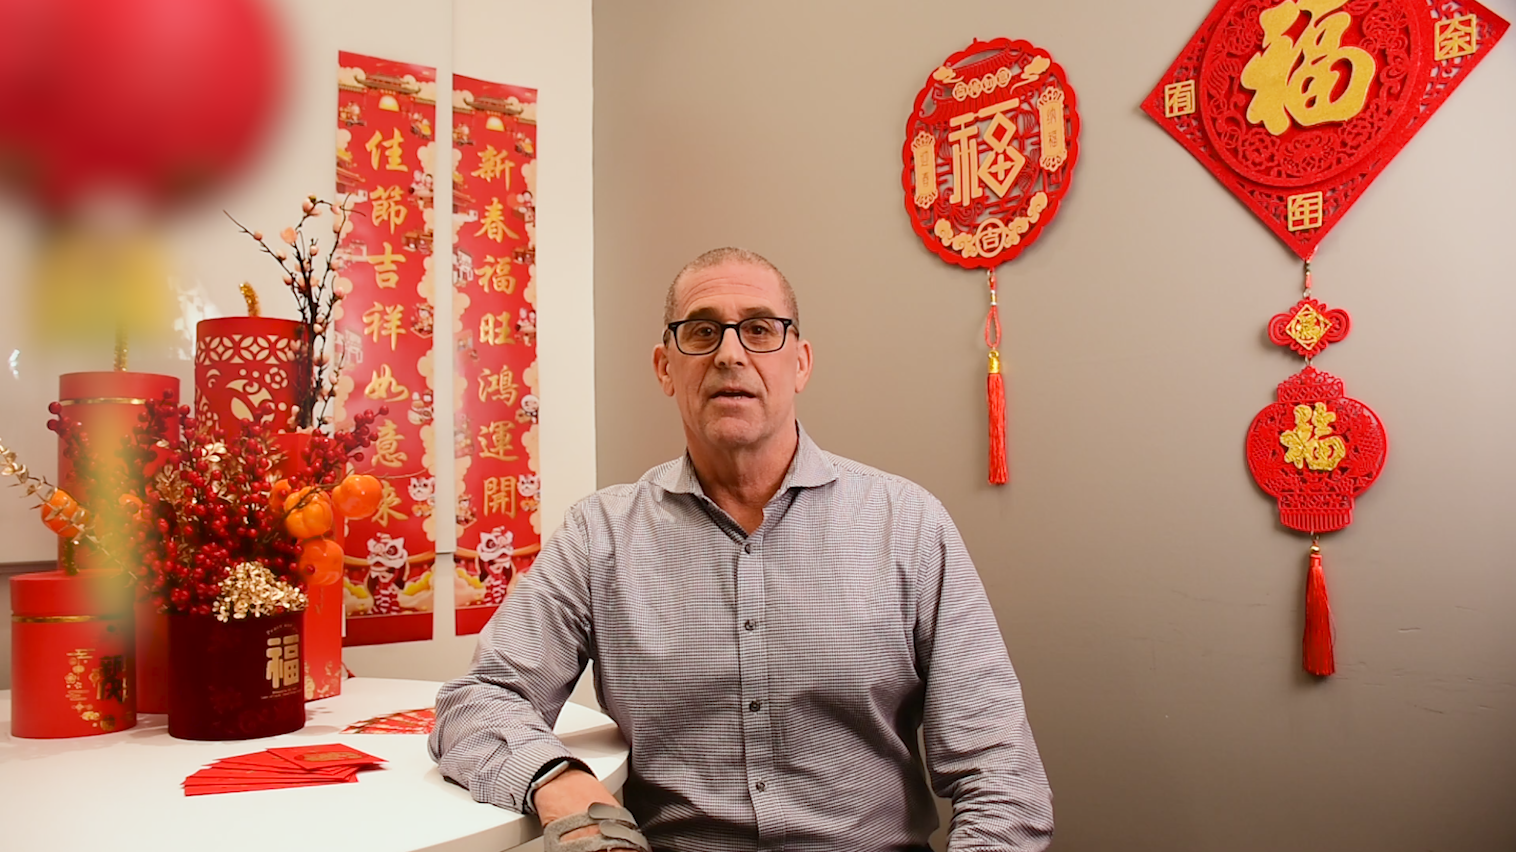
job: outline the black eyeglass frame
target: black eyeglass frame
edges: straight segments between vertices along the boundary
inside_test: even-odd
[[[798,335],[798,326],[795,319],[769,316],[746,317],[738,322],[725,323],[703,318],[694,318],[677,321],[667,324],[666,333],[670,335],[678,351],[688,356],[697,357],[711,354],[720,349],[728,329],[736,330],[740,346],[751,354],[768,354],[782,350],[787,342],[790,330],[794,329]],[[781,323],[783,327],[779,345],[770,350],[754,350],[744,341],[740,328],[743,324],[754,321],[773,321]],[[707,323],[720,327],[720,333],[711,349],[701,352],[694,353],[686,351],[679,342],[678,330],[680,326],[695,322]]]

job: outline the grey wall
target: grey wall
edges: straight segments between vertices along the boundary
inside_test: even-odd
[[[1241,441],[1250,420],[1299,362],[1266,343],[1265,323],[1299,296],[1299,261],[1137,107],[1211,8],[1212,0],[905,3],[665,1],[595,3],[596,332],[599,480],[629,480],[683,449],[675,408],[658,393],[648,365],[667,279],[700,250],[733,243],[767,254],[795,282],[818,361],[801,417],[823,447],[919,480],[945,501],[975,556],[1018,669],[1056,796],[1059,851],[1504,850],[1516,849],[1516,601],[1511,514],[1516,451],[1506,438],[1516,407],[1513,269],[1516,36],[1502,42],[1325,241],[1314,263],[1319,298],[1352,312],[1353,335],[1318,360],[1389,425],[1391,457],[1379,485],[1359,500],[1355,525],[1323,540],[1338,634],[1338,675],[1318,683],[1298,671],[1306,540],[1285,531],[1244,467]],[[949,267],[920,247],[902,210],[899,159],[906,113],[929,71],[974,37],[1023,37],[1052,51],[1076,88],[1084,124],[1074,189],[1045,237],[1002,272],[1014,482],[999,490],[983,484],[983,276]],[[1514,0],[1488,0],[1507,19],[1516,18]]]

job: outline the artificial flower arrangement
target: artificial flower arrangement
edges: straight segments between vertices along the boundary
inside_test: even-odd
[[[334,537],[338,517],[366,517],[377,505],[382,486],[372,475],[346,475],[346,468],[372,442],[375,411],[356,417],[352,430],[312,434],[296,457],[287,457],[277,438],[272,405],[265,403],[253,419],[228,430],[202,426],[187,407],[176,407],[168,400],[151,400],[120,452],[122,464],[93,466],[100,481],[94,491],[120,494],[114,505],[107,500],[95,511],[85,510],[82,528],[91,530],[107,553],[132,555],[143,590],[153,597],[160,611],[241,619],[304,609],[303,586],[335,584],[341,577],[343,552]],[[91,456],[87,439],[55,419],[68,458],[84,460]]]
[[[0,445],[0,469],[40,502],[41,520],[67,543],[62,568],[74,572],[73,549],[83,547],[100,556],[91,563],[124,569],[164,612],[213,616],[223,621],[301,610],[305,607],[304,586],[336,584],[342,577],[343,550],[336,538],[341,517],[366,518],[377,507],[383,488],[376,476],[347,473],[374,439],[374,421],[388,412],[383,408],[357,415],[349,429],[337,430],[327,421],[336,383],[324,352],[334,304],[342,299],[335,286],[335,242],[322,258],[319,240],[306,235],[311,220],[326,211],[333,215],[332,233],[340,235],[349,217],[346,208],[309,196],[297,225],[282,232],[285,247],[270,246],[261,233],[235,223],[278,263],[299,310],[302,335],[294,360],[304,368],[295,384],[295,402],[287,423],[277,423],[273,406],[265,401],[250,419],[224,427],[198,421],[189,407],[177,407],[167,398],[146,402],[136,427],[108,454],[66,419],[61,406],[54,402],[49,428],[58,433],[66,460],[86,476],[88,495],[70,495],[27,470],[10,451]],[[242,290],[253,313],[258,309],[255,295],[245,283]]]

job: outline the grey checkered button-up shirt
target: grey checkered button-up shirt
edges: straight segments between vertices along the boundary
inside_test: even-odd
[[[471,673],[442,688],[430,748],[446,776],[466,786],[477,800],[519,810],[532,777],[548,762],[569,753],[550,730],[587,660],[594,659],[597,695],[632,747],[625,801],[656,849],[683,852],[754,850],[868,852],[924,847],[938,822],[918,755],[917,728],[922,728],[932,789],[954,801],[951,850],[1041,850],[1052,836],[1051,796],[1010,661],[976,571],[947,512],[928,492],[910,482],[822,451],[801,431],[798,451],[759,528],[751,536],[704,495],[687,456],[651,470],[636,483],[607,488],[578,503],[483,633]]]

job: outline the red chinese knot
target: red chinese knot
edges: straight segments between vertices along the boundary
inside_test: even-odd
[[[988,42],[976,41],[935,69],[918,95],[906,126],[902,179],[904,202],[914,230],[929,249],[950,263],[967,268],[991,268],[1014,258],[1040,235],[1069,188],[1078,150],[1079,123],[1075,95],[1064,73],[1047,52],[1024,41],[1001,38]]]
[[[1301,257],[1308,259],[1319,242],[1506,31],[1508,22],[1471,0],[1220,0],[1142,107]]]
[[[1246,453],[1250,472],[1263,490],[1278,500],[1281,524],[1292,529],[1312,533],[1340,530],[1351,523],[1354,499],[1373,484],[1384,466],[1388,437],[1378,417],[1365,404],[1345,396],[1343,381],[1309,366],[1279,385],[1276,402],[1262,410],[1252,422],[1246,440]]]
[[[1314,357],[1330,345],[1346,338],[1350,328],[1350,319],[1346,311],[1341,309],[1331,309],[1314,298],[1305,297],[1289,311],[1275,315],[1270,321],[1268,332],[1271,342],[1282,347],[1286,347],[1307,358]]]

